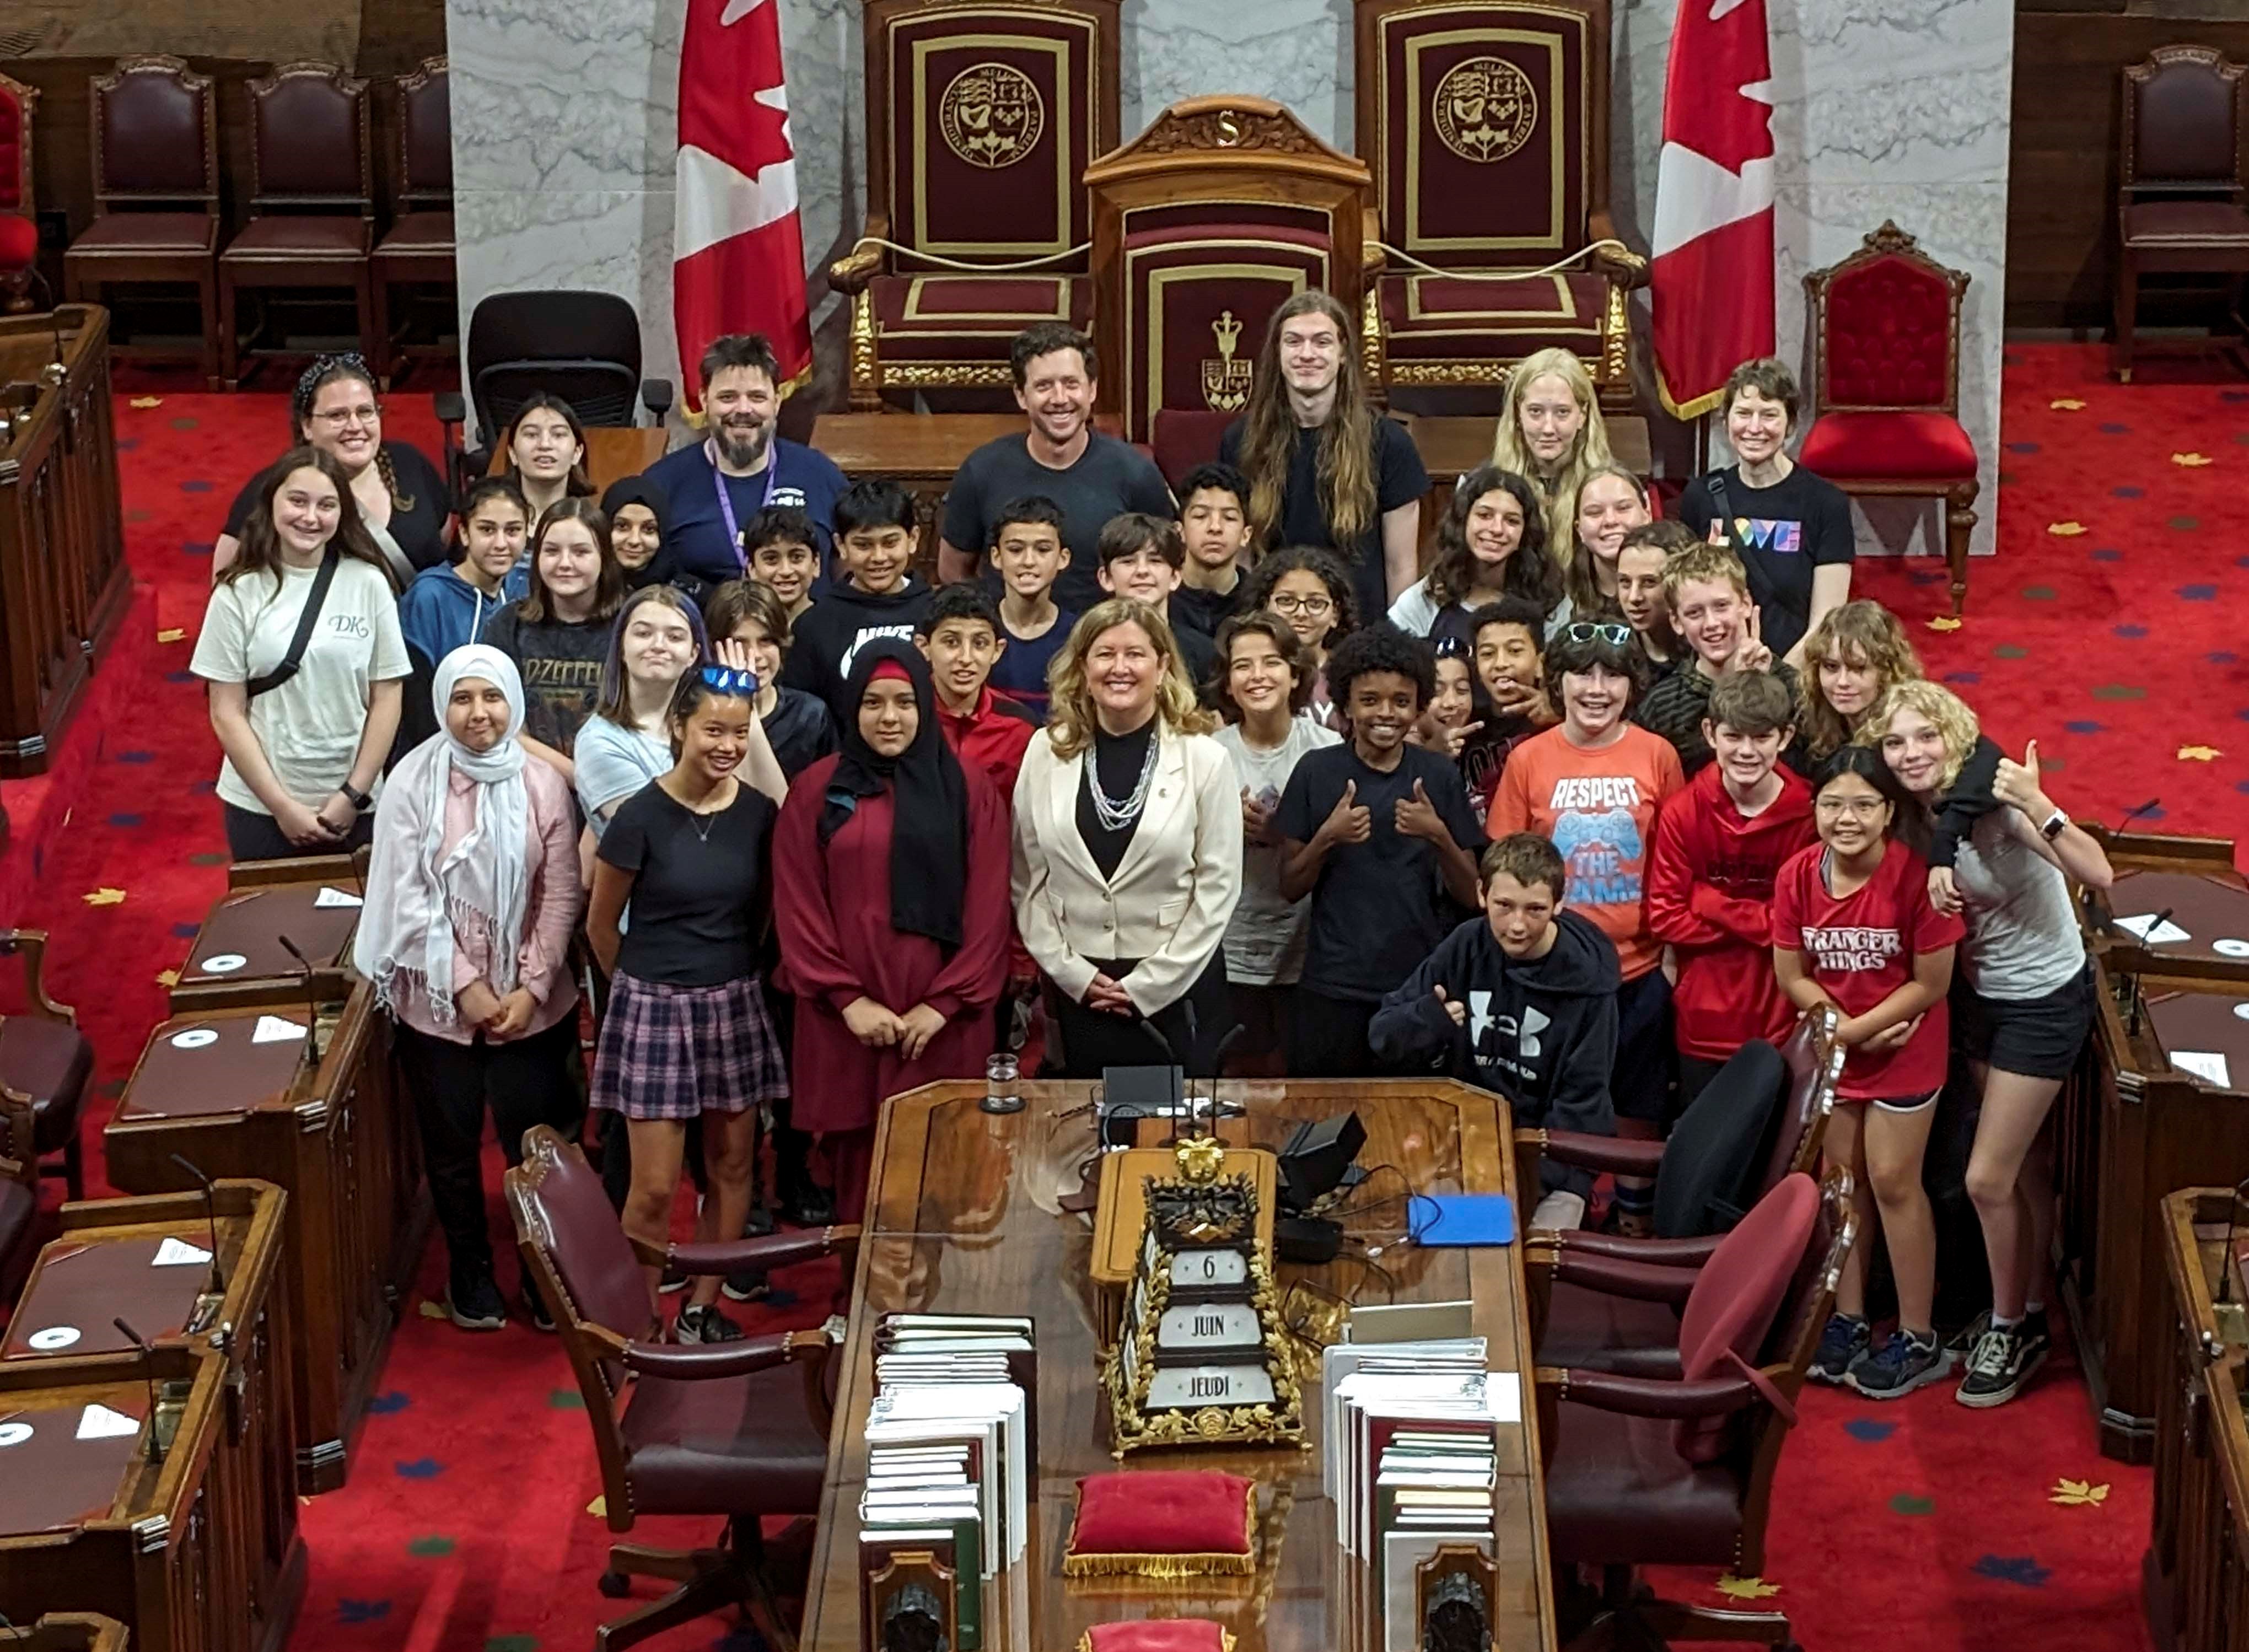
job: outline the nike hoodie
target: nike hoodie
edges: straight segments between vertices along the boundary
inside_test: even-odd
[[[1386,995],[1369,1028],[1369,1043],[1379,1058],[1403,1066],[1423,1065],[1500,1093],[1511,1103],[1519,1129],[1556,1128],[1605,1135],[1615,1133],[1609,1082],[1616,1055],[1620,970],[1614,946],[1592,921],[1566,908],[1558,914],[1556,943],[1541,959],[1519,961],[1506,957],[1482,914],[1459,926],[1400,987]],[[1541,1166],[1544,1187],[1589,1195],[1592,1173],[1547,1161]],[[1467,1006],[1465,1023],[1457,1027],[1435,990],[1441,986],[1448,1000]]]
[[[1645,875],[1644,909],[1651,933],[1675,948],[1679,967],[1673,997],[1677,1043],[1684,1055],[1723,1063],[1752,1038],[1781,1043],[1798,1015],[1779,986],[1772,962],[1771,913],[1775,879],[1782,864],[1815,840],[1810,787],[1800,776],[1782,767],[1783,792],[1772,804],[1753,817],[1743,816],[1725,791],[1720,766],[1711,762],[1666,803],[1655,824]]]
[[[847,582],[831,586],[794,622],[791,630],[789,653],[781,674],[781,684],[814,694],[828,704],[840,721],[856,712],[836,704],[844,691],[857,650],[877,638],[894,637],[911,642],[929,609],[932,594],[928,585],[911,574],[897,589],[879,595],[867,593]]]

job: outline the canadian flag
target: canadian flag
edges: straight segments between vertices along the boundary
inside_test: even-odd
[[[786,93],[777,0],[687,0],[679,73],[674,275],[675,320],[687,407],[699,406],[702,391],[697,365],[711,340],[726,333],[766,334],[776,354],[784,386],[810,366],[811,347],[798,195]]]
[[[1744,361],[1772,354],[1775,338],[1774,169],[1769,42],[1764,0],[1682,0],[1675,21],[1668,70],[1656,194],[1651,281],[1653,340],[1661,399],[1675,417],[1694,418],[1715,409],[1731,369]]]

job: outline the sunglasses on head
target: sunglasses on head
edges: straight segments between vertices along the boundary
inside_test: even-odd
[[[1438,659],[1468,659],[1470,651],[1467,644],[1458,637],[1449,635],[1439,639],[1434,646],[1434,657]]]
[[[705,685],[718,693],[745,698],[753,698],[759,691],[759,678],[754,671],[736,670],[717,665],[705,665],[701,668],[701,678]]]
[[[1561,633],[1561,639],[1572,644],[1601,643],[1618,647],[1627,646],[1633,636],[1629,626],[1613,623],[1576,622],[1566,626]]]

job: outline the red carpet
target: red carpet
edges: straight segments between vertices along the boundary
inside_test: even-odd
[[[2239,829],[2249,787],[2249,677],[2225,622],[2249,596],[2249,559],[2230,528],[2249,468],[2249,385],[2107,383],[2092,349],[2030,346],[2009,354],[2001,556],[1975,563],[1965,626],[1934,632],[1946,584],[1934,564],[1862,564],[1857,585],[1906,616],[1934,673],[1959,686],[2010,748],[2037,737],[2057,795],[2083,814],[2108,818],[2158,796],[2165,829],[2211,835]],[[1764,1579],[1729,1588],[1772,1593],[1813,1652],[1897,1641],[1923,1652],[2005,1652],[2044,1643],[2101,1652],[2142,1649],[2136,1564],[2149,1532],[2149,1475],[2100,1458],[2081,1387],[2065,1354],[2022,1402],[1994,1414],[1963,1410],[1939,1387],[1885,1407],[1822,1389],[1808,1394],[1784,1463]],[[306,1506],[312,1579],[294,1645],[309,1652],[577,1652],[616,1607],[595,1590],[607,1527],[587,1511],[599,1485],[586,1422],[559,1346],[523,1328],[474,1339],[427,1316],[417,1297],[400,1325],[377,1407],[355,1449],[351,1484]],[[234,487],[279,445],[285,419],[280,396],[119,396],[128,540],[141,598],[108,670],[129,685],[69,735],[86,756],[70,832],[55,836],[36,879],[0,860],[0,895],[23,891],[0,918],[53,931],[52,990],[79,1008],[110,1097],[163,1009],[159,972],[175,965],[223,878],[224,852],[210,785],[218,755],[186,666],[206,587],[209,547]],[[814,1324],[826,1310],[824,1270],[778,1277],[796,1298],[756,1316],[760,1326]],[[755,1640],[709,1619],[653,1645],[749,1652]],[[426,394],[391,397],[390,433],[437,447]],[[1716,1603],[1717,1580],[1699,1573],[1666,1581]],[[443,1288],[434,1247],[422,1286]]]

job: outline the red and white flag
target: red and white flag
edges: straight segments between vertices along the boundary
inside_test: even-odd
[[[1744,361],[1772,354],[1775,341],[1774,163],[1769,42],[1764,0],[1682,0],[1675,15],[1668,63],[1656,195],[1651,282],[1654,345],[1661,398],[1675,417],[1694,418],[1715,408],[1730,370]]]
[[[784,386],[810,366],[811,348],[797,185],[788,119],[777,0],[687,0],[679,76],[674,278],[675,319],[687,408],[700,407],[699,359],[712,338],[732,333],[763,332],[776,353]]]

